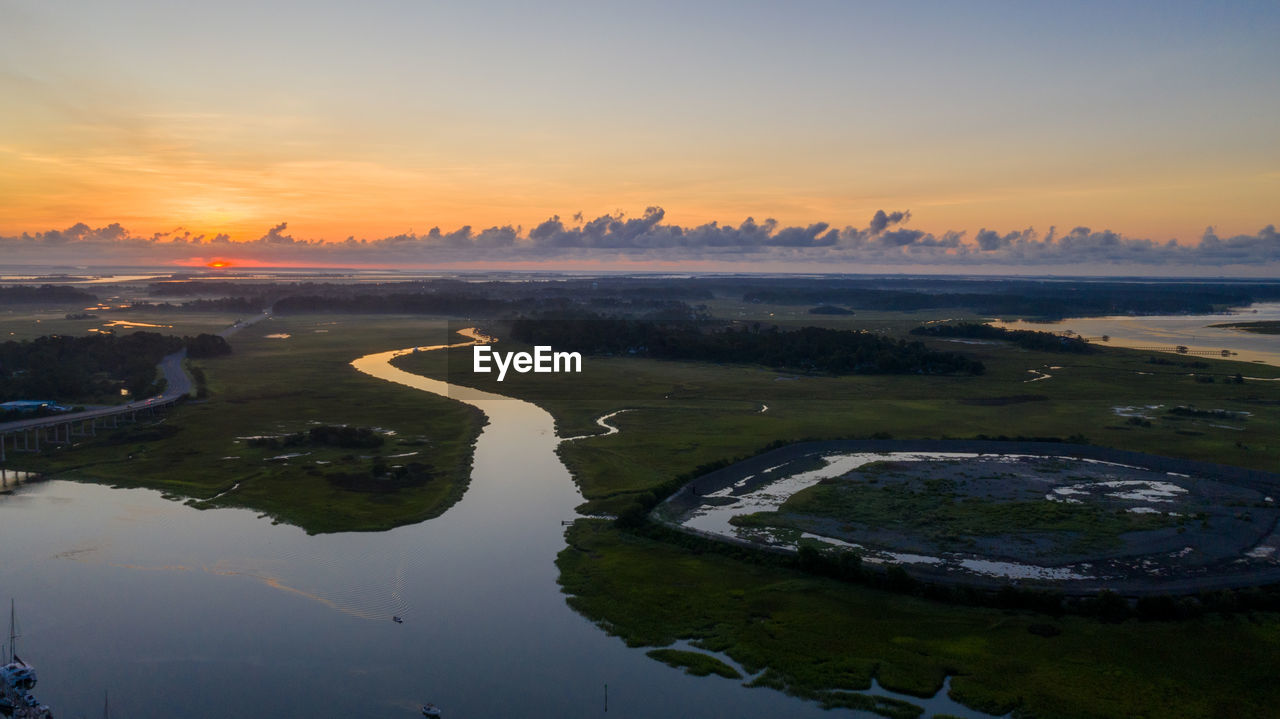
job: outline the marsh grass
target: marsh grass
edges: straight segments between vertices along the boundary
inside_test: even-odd
[[[588,500],[586,512],[616,512],[661,482],[712,461],[742,456],[774,441],[890,436],[894,438],[1081,437],[1096,445],[1271,470],[1280,464],[1280,382],[1200,383],[1179,365],[1150,364],[1150,354],[1111,348],[1085,356],[1031,352],[1007,344],[965,345],[935,341],[949,349],[961,348],[986,364],[986,374],[975,377],[868,375],[839,377],[792,375],[754,366],[662,361],[624,357],[585,357],[581,375],[511,375],[503,382],[471,371],[470,348],[400,357],[398,366],[414,372],[533,401],[553,413],[560,437],[603,433],[595,418],[618,409],[632,410],[611,419],[621,433],[561,444],[560,453]],[[1253,413],[1241,431],[1196,424],[1196,435],[1187,435],[1185,424],[1160,418],[1147,427],[1128,425],[1113,409],[1119,406],[1190,405]],[[1280,368],[1222,360],[1207,360],[1209,368],[1196,371],[1226,378],[1241,372],[1256,377],[1280,377]],[[1052,378],[1029,385],[1027,369],[1053,365]],[[905,331],[923,319],[881,321],[883,332]],[[499,342],[504,351],[527,349],[511,342]],[[856,327],[857,317],[834,324],[843,327]]]
[[[774,512],[761,512],[733,517],[730,521],[737,526],[794,528],[814,531],[816,527],[808,518],[821,518],[874,529],[886,529],[929,538],[944,548],[965,538],[979,536],[1042,534],[1056,537],[1059,550],[1109,549],[1121,545],[1120,536],[1128,532],[1156,529],[1175,524],[1177,520],[1162,513],[1138,514],[1110,505],[1029,500],[997,501],[955,493],[953,481],[942,479],[915,483],[893,482],[872,484],[856,480],[817,484],[793,494]]]
[[[742,675],[737,670],[720,660],[704,653],[690,651],[670,649],[656,649],[645,653],[650,657],[673,667],[682,668],[689,674],[697,676],[708,676],[712,674],[731,679],[741,679]]]
[[[73,449],[53,449],[40,456],[11,454],[12,464],[66,478],[154,488],[193,500],[194,507],[248,507],[311,532],[383,530],[437,516],[460,498],[468,483],[473,445],[483,423],[482,413],[461,403],[365,376],[348,365],[366,353],[439,342],[446,336],[444,321],[394,316],[308,315],[270,319],[241,331],[232,338],[233,354],[196,363],[207,376],[208,400],[187,403],[158,421],[165,437],[152,440],[144,426],[130,426],[115,434],[101,432],[95,440],[80,440]],[[295,449],[250,446],[245,437],[289,435],[323,424],[376,428],[387,438],[382,447],[367,450],[320,446]],[[378,456],[389,466],[417,461],[428,467],[432,480],[390,492],[348,491],[329,479],[332,473],[367,473]],[[415,451],[416,455],[398,460],[389,456]],[[269,334],[291,334],[289,339],[268,338]],[[295,453],[302,457],[273,459]]]
[[[726,654],[750,672],[767,671],[753,683],[823,700],[833,689],[865,690],[874,676],[889,690],[931,697],[951,674],[952,697],[971,707],[999,714],[1015,709],[1041,719],[1075,719],[1081,717],[1271,717],[1280,699],[1280,687],[1269,676],[1280,657],[1280,619],[1272,614],[1209,616],[1185,622],[1102,622],[1069,615],[1052,620],[1058,633],[1031,630],[1046,623],[1043,615],[944,604],[820,578],[777,567],[748,564],[718,554],[702,553],[628,534],[598,520],[579,520],[567,533],[569,545],[557,558],[562,587],[574,609],[635,646],[663,646],[685,638]]]

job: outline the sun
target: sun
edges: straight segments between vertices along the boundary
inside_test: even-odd
[[[227,268],[232,266],[231,262],[223,260],[213,260],[215,261],[208,262],[206,266],[210,268],[218,269]]]

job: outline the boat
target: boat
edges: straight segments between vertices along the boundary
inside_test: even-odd
[[[403,623],[403,619],[401,617],[397,616],[393,616],[392,619],[395,623],[401,624]]]
[[[53,713],[47,705],[40,704],[30,692],[37,682],[36,672],[33,666],[16,655],[16,641],[19,636],[16,631],[16,613],[11,600],[11,612],[7,663],[0,667],[0,713],[18,719],[53,719]]]
[[[432,717],[438,717],[442,716],[442,710],[434,704],[427,703],[422,708],[422,712],[423,716]]]

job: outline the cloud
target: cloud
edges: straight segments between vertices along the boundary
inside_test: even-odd
[[[766,243],[771,246],[784,247],[828,247],[837,244],[839,233],[835,230],[829,230],[830,226],[826,223],[817,223],[804,228],[794,227],[784,228],[771,236]]]
[[[94,229],[83,223],[78,223],[64,230],[52,230],[34,235],[23,235],[21,239],[28,243],[42,244],[50,246],[57,246],[75,244],[110,244],[130,239],[128,231],[116,222],[105,227]]]
[[[879,238],[879,243],[886,247],[902,247],[913,244],[927,237],[926,233],[916,230],[903,228],[883,233]]]
[[[1216,235],[1212,227],[1207,228],[1201,239],[1200,247],[1217,257],[1241,263],[1248,263],[1256,260],[1256,258],[1269,256],[1275,258],[1280,252],[1280,237],[1274,225],[1268,225],[1255,235],[1238,235],[1223,241]]]
[[[291,236],[283,234],[287,227],[287,222],[282,222],[273,227],[263,236],[256,241],[260,243],[277,245],[288,244],[294,244],[296,240]]]
[[[910,217],[910,211],[896,212],[887,214],[882,210],[877,210],[870,223],[868,228],[871,234],[877,235],[885,231],[886,227],[904,222]]]
[[[1106,266],[1203,267],[1280,265],[1280,237],[1272,224],[1255,233],[1222,238],[1210,227],[1194,242],[1158,241],[1080,226],[1060,234],[1054,226],[1042,234],[1031,228],[1003,232],[983,227],[970,239],[965,231],[953,230],[937,234],[905,226],[912,219],[909,211],[877,211],[864,227],[836,228],[822,221],[804,226],[782,226],[774,220],[748,218],[734,226],[714,222],[688,227],[666,223],[664,210],[654,205],[635,218],[616,212],[589,219],[576,212],[568,224],[557,214],[527,230],[509,225],[476,230],[470,225],[446,232],[436,226],[424,234],[404,233],[377,239],[348,238],[335,242],[295,238],[282,221],[254,240],[236,242],[227,235],[193,235],[182,228],[138,238],[116,222],[96,229],[80,222],[64,229],[0,238],[0,256],[14,264],[148,264],[197,261],[205,256],[236,256],[248,260],[277,263],[416,265],[462,262],[651,261],[699,260],[732,263],[764,262],[817,264],[839,271],[867,266],[929,265],[962,269],[981,266],[1102,268]]]

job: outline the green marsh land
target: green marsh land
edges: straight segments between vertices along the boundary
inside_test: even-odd
[[[1183,622],[1103,621],[956,606],[844,583],[666,544],[598,521],[578,521],[559,560],[563,588],[578,611],[635,645],[662,646],[687,638],[762,674],[751,680],[837,705],[866,705],[830,690],[865,690],[874,675],[885,687],[929,696],[952,674],[952,696],[972,707],[1030,717],[1262,717],[1271,715],[1280,695],[1264,674],[1280,657],[1280,617],[1270,613],[1211,615]],[[742,365],[660,361],[630,357],[586,357],[581,375],[509,375],[505,382],[471,373],[469,349],[402,357],[396,363],[405,369],[533,401],[553,413],[561,436],[599,435],[561,444],[561,455],[584,493],[584,512],[622,513],[660,484],[709,464],[749,456],[776,442],[849,437],[938,438],[1054,438],[1274,471],[1280,461],[1280,386],[1271,381],[1234,382],[1235,375],[1280,378],[1280,368],[1106,348],[1087,355],[1030,351],[1002,342],[972,344],[929,338],[931,347],[969,352],[987,367],[982,376],[804,375]],[[963,314],[869,313],[854,317],[798,315],[778,320],[870,329],[900,336],[927,320]],[[629,410],[609,420],[621,432],[605,436],[595,418],[620,409]],[[724,302],[716,311],[729,317],[761,309]],[[1209,415],[1168,411],[1178,406],[1204,409]],[[701,660],[661,654],[686,666]],[[1044,521],[1070,524],[1080,517],[1051,517]],[[528,348],[500,341],[504,351]]]
[[[658,484],[707,464],[755,454],[773,442],[882,436],[897,438],[1076,437],[1098,445],[1268,470],[1280,465],[1280,383],[1264,381],[1231,382],[1235,376],[1280,377],[1280,368],[1248,363],[1188,358],[1106,348],[1089,355],[1031,352],[1005,343],[977,344],[930,340],[929,345],[968,352],[983,362],[987,372],[978,376],[859,375],[838,377],[789,373],[743,365],[664,361],[626,357],[586,357],[581,375],[509,375],[505,382],[471,371],[471,348],[401,357],[395,363],[402,369],[536,402],[554,415],[560,436],[603,433],[594,420],[605,413],[628,409],[610,421],[621,433],[562,445],[561,454],[585,494],[587,512],[616,512]],[[819,318],[814,321],[836,327],[856,327],[859,321],[873,322],[877,331],[908,337],[907,331],[927,320],[928,315],[879,313],[875,318]],[[1231,423],[1166,412],[1177,406],[1250,413]],[[528,350],[514,343],[498,342],[503,351]]]
[[[478,411],[459,402],[398,387],[356,372],[348,363],[366,353],[431,342],[444,337],[444,321],[398,316],[309,315],[271,318],[233,335],[231,356],[192,361],[208,377],[208,400],[187,402],[152,425],[123,425],[115,432],[100,429],[97,439],[78,439],[74,450],[49,450],[40,456],[13,454],[13,466],[68,478],[154,488],[191,500],[199,507],[228,506],[249,508],[313,532],[381,530],[438,516],[461,497],[469,478],[472,448],[484,420]],[[284,448],[256,445],[249,437],[280,437],[327,424],[376,429],[385,441],[376,449],[355,449],[326,445]],[[224,328],[237,318],[231,315],[190,317],[179,312],[156,317],[127,317],[132,321],[174,325],[172,332],[209,331]],[[372,475],[378,470],[390,477],[397,465],[419,464],[429,478],[426,482],[376,481]],[[353,482],[350,478],[368,476],[371,482]]]
[[[1018,716],[1057,719],[1104,717],[1271,717],[1280,699],[1280,690],[1269,677],[1280,649],[1280,617],[1269,613],[1212,616],[1181,622],[1104,622],[1078,617],[1058,617],[943,604],[681,548],[621,531],[600,520],[583,520],[569,530],[569,547],[558,557],[562,583],[573,607],[634,646],[664,646],[680,638],[691,639],[711,652],[724,652],[750,672],[765,672],[752,681],[828,702],[840,696],[835,690],[867,690],[873,676],[887,688],[924,697],[934,694],[951,674],[952,696],[966,705],[998,714],[1017,709]]]
[[[636,645],[663,647],[690,638],[710,653],[664,650],[653,657],[700,674],[737,671],[710,654],[725,654],[753,674],[751,681],[843,706],[865,706],[866,698],[840,693],[867,689],[873,676],[888,688],[928,696],[951,674],[953,697],[976,708],[1040,717],[1264,717],[1280,704],[1280,693],[1266,675],[1280,658],[1280,617],[1270,613],[1211,614],[1184,622],[1101,621],[944,604],[664,543],[598,520],[580,520],[568,533],[570,545],[558,558],[563,587],[575,609]],[[985,365],[977,376],[857,375],[839,377],[778,371],[751,365],[664,361],[626,356],[584,358],[582,375],[474,375],[469,348],[403,356],[395,364],[409,371],[535,402],[553,413],[560,436],[597,435],[561,444],[560,453],[583,492],[587,513],[621,513],[650,498],[654,488],[707,465],[749,456],[777,443],[854,437],[933,438],[1055,438],[1275,471],[1280,456],[1280,383],[1235,377],[1277,378],[1280,368],[1111,349],[1084,355],[1031,351],[1002,342],[972,343],[927,338],[930,348],[967,353]],[[362,376],[348,362],[370,352],[450,341],[445,320],[406,316],[332,315],[279,316],[232,337],[233,355],[196,363],[208,378],[209,399],[184,405],[153,428],[131,427],[69,451],[22,457],[23,467],[126,486],[152,486],[207,506],[245,506],[314,532],[384,529],[438,515],[458,500],[466,486],[472,446],[484,419],[471,407]],[[973,317],[965,312],[860,312],[853,316],[807,314],[805,309],[717,300],[708,304],[721,317],[871,330],[902,338],[926,320]],[[377,429],[386,440],[378,449],[252,447],[246,437],[290,435],[324,424]],[[381,492],[343,488],[332,476],[409,462],[427,465],[431,481]],[[216,330],[236,317],[164,314],[176,334]],[[48,333],[31,320],[11,317],[15,333]],[[610,422],[621,431],[607,436],[595,420],[622,409]],[[502,351],[529,349],[501,340]]]

